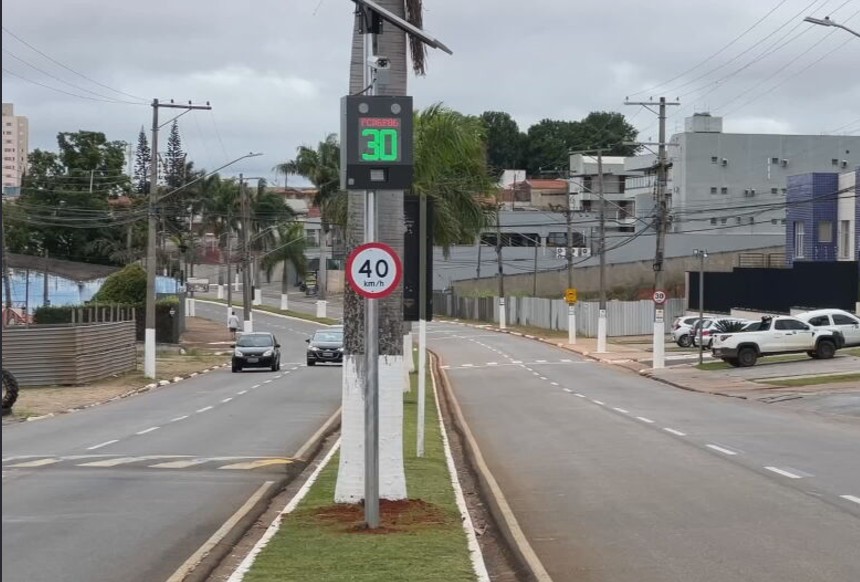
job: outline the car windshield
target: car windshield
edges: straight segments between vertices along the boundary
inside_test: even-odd
[[[237,347],[264,347],[271,346],[274,344],[272,336],[260,334],[262,335],[244,335],[239,338],[237,342]]]
[[[343,341],[343,331],[330,330],[332,331],[322,331],[316,332],[313,338],[313,343],[338,343]]]

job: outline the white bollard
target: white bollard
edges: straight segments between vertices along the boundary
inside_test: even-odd
[[[224,299],[224,285],[218,283],[217,288],[217,299]]]
[[[239,290],[240,280],[239,275],[237,272],[234,276],[234,284],[233,282],[234,288],[234,292],[238,292]]]
[[[281,294],[280,303],[280,309],[284,311],[286,311],[289,309],[288,296],[285,292]]]
[[[656,309],[653,333],[653,358],[652,367],[655,369],[661,369],[665,367],[665,334],[664,309]]]
[[[498,308],[499,324],[500,329],[506,329],[507,325],[506,318],[505,298],[499,298]]]
[[[576,325],[575,304],[568,305],[568,344],[576,344]]]
[[[194,298],[192,297],[193,298],[188,298],[188,308],[187,315],[190,317],[196,317],[196,303]]]
[[[316,318],[325,318],[327,310],[326,311],[327,303],[325,300],[318,300],[316,303]]]
[[[252,304],[258,306],[262,305],[262,290],[259,288],[255,288],[254,291],[254,296]]]
[[[243,325],[243,332],[246,333],[252,333],[253,331],[253,324],[251,320],[244,320]]]
[[[606,353],[606,341],[607,329],[606,310],[604,309],[599,310],[598,323],[597,353]]]

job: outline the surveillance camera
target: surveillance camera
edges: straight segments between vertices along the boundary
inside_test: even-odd
[[[382,56],[374,56],[369,59],[369,64],[373,69],[380,70],[385,70],[390,69],[391,63],[390,58]]]

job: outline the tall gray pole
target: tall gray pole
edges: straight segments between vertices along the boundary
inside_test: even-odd
[[[379,527],[380,518],[379,511],[379,389],[378,354],[379,350],[378,309],[377,300],[369,298],[365,300],[365,365],[366,371],[364,420],[365,418],[365,520],[368,528],[375,529]],[[370,66],[371,60],[376,55],[377,35],[381,22],[376,14],[365,8],[370,29],[364,36],[365,65],[364,70],[364,84],[367,88],[367,94],[371,96],[375,94],[373,72]],[[375,242],[377,234],[377,200],[375,191],[369,189],[365,192],[364,219],[364,239],[366,243]]]
[[[417,457],[424,457],[424,443],[426,375],[426,367],[427,293],[427,247],[430,234],[428,230],[427,203],[426,195],[421,195],[419,203],[419,329],[418,380],[417,433]],[[412,358],[412,354],[404,354],[404,357]]]
[[[573,255],[572,251],[573,247],[573,213],[572,194],[568,191],[567,198],[566,221],[567,225],[566,250],[567,272],[567,289],[573,288]],[[576,315],[574,303],[568,303],[568,344],[576,344]]]
[[[250,226],[249,207],[243,174],[239,174],[239,185],[242,213],[242,256],[243,274],[242,278],[243,284],[242,294],[243,298],[243,331],[247,333],[252,331],[250,267],[251,268],[249,256],[249,239],[248,235]]]
[[[227,237],[226,246],[227,253],[226,262],[227,303],[228,307],[228,318],[232,311],[232,289],[233,285],[232,276],[232,211],[232,207],[228,208],[227,217],[227,228],[226,233]]]
[[[703,325],[702,327],[704,308],[704,261],[707,256],[707,250],[696,250],[695,252],[699,257],[700,261],[699,276],[699,318],[698,329],[699,351],[699,356],[698,361],[700,365],[703,363],[703,353],[704,349],[703,340]]]
[[[502,238],[500,224],[500,219],[501,205],[497,203],[496,228],[496,248],[498,268],[498,310],[499,326],[502,330],[506,328],[506,311],[502,251]]]
[[[44,260],[43,297],[43,306],[47,307],[50,305],[49,294],[49,284],[48,277],[49,273],[48,262],[48,252],[47,247],[44,251],[44,255],[45,261]]]
[[[157,253],[157,218],[156,214],[158,169],[158,137],[159,127],[158,120],[159,102],[157,98],[152,101],[152,125],[149,194],[147,250],[147,290],[145,320],[145,342],[144,375],[149,378],[156,378],[155,347],[156,343],[155,320]]]
[[[476,280],[479,280],[481,275],[482,250],[482,245],[481,236],[479,233],[478,240],[478,254],[476,270]]]
[[[605,272],[606,260],[605,219],[606,201],[604,195],[604,184],[602,154],[602,150],[597,150],[597,157],[598,185],[598,195],[600,199],[599,224],[599,306],[598,327],[597,352],[601,353],[606,351],[606,337],[607,333],[606,310],[606,287]]]
[[[533,239],[535,246],[534,256],[533,263],[533,297],[537,298],[538,272],[538,265],[539,243],[539,236]]]
[[[665,240],[668,216],[668,205],[666,195],[667,172],[666,167],[666,97],[660,97],[659,112],[659,132],[657,190],[658,224],[654,269],[655,273],[655,290],[663,290],[664,284],[663,262],[664,258]]]

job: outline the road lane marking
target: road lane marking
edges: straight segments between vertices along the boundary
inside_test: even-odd
[[[551,385],[554,386],[559,386],[559,383],[555,382],[551,382]]]
[[[846,500],[851,501],[855,503],[860,504],[860,497],[858,497],[851,495],[841,495],[840,497]]]
[[[542,380],[546,381],[549,378],[542,376],[538,377]]]
[[[568,393],[572,393],[572,390],[568,388],[564,388],[563,390]]]
[[[472,364],[464,364],[460,367],[465,367],[463,368],[470,367],[474,367],[474,365]]]
[[[570,363],[573,361],[569,359],[561,359],[560,361],[563,363]]]
[[[143,459],[140,457],[121,457],[110,459],[78,464],[77,466],[82,467],[113,467],[118,465],[136,462]]]
[[[486,365],[489,366],[497,366],[498,364],[498,362],[487,362]]]
[[[243,395],[247,393],[249,391],[245,390],[243,390],[239,392],[238,391],[237,395]]]
[[[265,381],[264,380],[263,384],[268,384],[272,382],[272,380],[270,379]]]
[[[793,479],[799,479],[803,477],[779,468],[771,466],[764,466],[765,469],[786,477]]]
[[[686,433],[684,433],[675,429],[666,427],[663,430],[677,436],[686,436]]]
[[[7,467],[14,468],[31,468],[40,467],[53,464],[58,462],[62,459],[49,458],[47,459],[42,459],[22,462],[10,465]]]
[[[197,410],[196,413],[202,413],[212,409],[214,407],[212,406],[208,406]]]
[[[653,424],[655,421],[645,417],[639,416],[636,417],[636,418],[641,421],[649,424]]]
[[[706,447],[724,454],[732,456],[737,454],[737,452],[712,444],[706,444]]]
[[[597,404],[602,406],[606,404],[605,403],[601,401],[597,400],[592,400],[593,403]]]
[[[449,365],[445,365],[440,367],[443,369],[450,369],[450,366]]]
[[[87,450],[94,450],[119,442],[118,439],[113,439],[87,448]]]
[[[520,360],[511,360],[511,363],[516,364],[521,364],[524,363]]]
[[[229,398],[222,399],[221,402],[222,403],[227,403],[233,400],[233,398],[231,397],[227,397]]]
[[[532,374],[535,376],[540,376],[540,374],[538,372],[534,371],[532,371]]]
[[[585,398],[586,396],[580,393],[575,393],[574,395],[581,398]]]
[[[171,420],[170,422],[176,422],[189,418],[189,415],[182,415],[184,416],[177,417]]]
[[[180,469],[203,464],[213,459],[202,458],[200,459],[194,459],[174,461],[165,462],[152,465],[149,465],[150,468],[173,469]]]
[[[266,459],[244,462],[236,463],[219,467],[222,470],[250,470],[262,467],[277,465],[285,465],[293,463],[293,460],[284,458],[278,459]]]
[[[541,363],[539,364],[547,363],[547,360],[542,360],[538,359],[540,360],[536,360],[536,363]]]
[[[161,427],[156,426],[155,427],[151,427],[147,429],[134,433],[137,435],[143,435],[154,431],[159,429]]]
[[[629,411],[621,408],[615,407],[613,407],[613,410],[617,411],[617,412],[625,414],[629,414]]]
[[[253,386],[252,385],[251,389],[256,389],[260,387],[262,385],[258,384]]]

